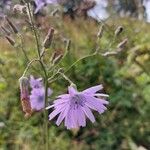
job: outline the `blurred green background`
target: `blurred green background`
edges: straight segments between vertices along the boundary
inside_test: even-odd
[[[100,56],[97,56],[85,59],[72,68],[67,74],[77,85],[79,90],[81,90],[99,84],[104,84],[104,92],[110,95],[108,109],[102,116],[95,113],[96,119],[96,123],[92,124],[88,120],[87,127],[82,128],[78,131],[69,131],[65,129],[63,125],[58,128],[52,120],[49,124],[49,140],[50,150],[134,150],[146,150],[150,149],[150,75],[150,24],[131,18],[121,18],[117,16],[109,19],[104,23],[104,32],[99,44],[101,51],[102,52],[115,50],[117,45],[124,39],[128,37],[128,43],[123,52],[116,56],[109,57],[105,58]],[[43,116],[40,112],[35,114],[29,119],[25,119],[21,107],[19,95],[19,87],[18,80],[22,74],[26,66],[26,61],[21,50],[12,47],[5,38],[3,33],[0,37],[0,150],[44,150],[43,141],[44,132],[43,125]],[[62,36],[71,39],[72,43],[70,52],[60,66],[67,68],[76,60],[90,53],[95,49],[97,32],[101,24],[99,24],[91,19],[87,19],[79,18],[73,21],[67,18],[44,17],[44,24],[42,24],[40,31],[42,41],[46,35],[48,27],[51,26],[56,29],[56,35],[55,35],[52,47],[48,52],[46,57],[49,58],[52,52],[57,49],[64,49],[64,44],[62,41]],[[24,20],[19,17],[11,17],[11,18],[24,36],[24,47],[28,53],[30,60],[36,56],[36,46],[30,30]],[[57,95],[66,92],[67,90],[68,83],[62,79],[61,79],[49,85],[53,90],[52,100]],[[115,29],[120,25],[123,26],[124,30],[113,42]],[[36,73],[31,68],[28,75],[32,74],[36,77],[40,77],[40,72]],[[18,42],[20,41],[16,36],[12,34],[12,37]],[[108,46],[112,43],[110,49]],[[35,63],[35,67],[39,67]]]

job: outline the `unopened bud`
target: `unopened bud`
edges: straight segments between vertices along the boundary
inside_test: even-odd
[[[17,35],[18,31],[17,27],[13,24],[11,20],[6,17],[6,19],[9,25],[12,29],[14,32],[15,33],[16,33]]]
[[[128,39],[125,39],[117,45],[118,50],[119,49],[123,49],[124,48],[128,41]]]
[[[9,43],[13,46],[15,45],[15,43],[14,39],[13,39],[9,36],[5,36],[5,37]]]
[[[30,117],[32,113],[32,112],[29,96],[29,81],[27,77],[22,77],[19,79],[20,87],[20,92],[22,108],[25,113],[25,117]]]
[[[53,37],[54,33],[54,29],[52,28],[50,29],[49,29],[48,33],[43,43],[43,45],[46,49],[50,47]]]
[[[103,34],[104,26],[102,25],[99,29],[97,36],[99,38],[101,38]]]
[[[4,31],[6,35],[10,35],[11,32],[7,29],[5,27],[1,26],[1,29]]]
[[[115,36],[118,36],[121,32],[122,34],[123,29],[122,25],[121,27],[120,25],[115,31]]]

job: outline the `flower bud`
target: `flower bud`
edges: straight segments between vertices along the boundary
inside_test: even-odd
[[[9,43],[13,46],[15,45],[15,43],[14,39],[13,39],[9,36],[5,36],[5,37]]]
[[[121,32],[122,34],[123,29],[122,25],[121,27],[120,25],[115,31],[115,36],[118,36]]]
[[[12,22],[11,20],[6,17],[6,19],[9,25],[12,29],[14,32],[15,33],[17,34],[18,33],[18,29],[16,27]]]
[[[32,113],[32,112],[29,96],[29,82],[27,77],[21,77],[19,80],[20,84],[20,88],[21,100],[22,108],[25,113],[25,117],[30,117]]]
[[[50,47],[54,33],[54,29],[52,28],[50,29],[49,29],[48,33],[43,43],[43,45],[46,49]]]

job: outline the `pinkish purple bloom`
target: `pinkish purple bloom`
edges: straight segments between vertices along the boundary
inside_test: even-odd
[[[43,7],[48,4],[57,4],[57,0],[35,0],[36,7],[35,14]]]
[[[102,85],[98,85],[93,87],[92,87],[85,90],[81,92],[78,92],[74,87],[70,86],[68,89],[68,94],[65,94],[58,96],[58,99],[54,101],[53,105],[50,106],[45,109],[54,108],[54,110],[49,116],[49,120],[51,120],[56,116],[58,115],[58,120],[57,118],[56,124],[59,126],[64,119],[64,124],[67,128],[68,129],[83,127],[87,126],[86,125],[86,118],[87,118],[93,123],[95,122],[95,118],[92,112],[92,110],[98,111],[100,114],[104,112],[107,108],[104,106],[108,104],[108,101],[104,100],[105,97],[108,97],[108,95],[100,93],[96,93],[103,88]]]
[[[35,79],[33,76],[30,76],[30,84],[31,88],[30,101],[32,110],[39,111],[45,107],[45,89],[43,85],[42,78]],[[49,97],[52,93],[52,91],[49,87],[48,89],[48,95]]]
[[[44,87],[40,87],[42,88],[36,88],[32,89],[30,97],[31,108],[36,111],[39,111],[45,107],[45,91]],[[52,91],[49,87],[48,91],[48,95],[49,97],[52,93]]]
[[[43,85],[42,78],[39,78],[35,79],[31,74],[30,79],[30,84],[31,88],[38,88],[43,87]]]

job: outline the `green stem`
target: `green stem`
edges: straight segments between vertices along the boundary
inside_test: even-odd
[[[48,129],[48,114],[46,109],[44,111],[44,125],[45,139],[45,150],[48,150],[49,146],[49,141],[48,140],[49,136]],[[47,107],[48,101],[47,102],[48,96],[48,82],[46,77],[45,79],[45,108]]]
[[[30,61],[27,66],[25,70],[24,71],[23,75],[21,76],[25,76],[26,73],[29,69],[33,62],[37,61],[41,61],[38,59],[34,59]]]
[[[37,31],[36,30],[32,16],[32,13],[30,9],[30,3],[27,3],[27,7],[29,12],[29,18],[31,22],[33,32],[35,37],[37,48],[38,56],[40,60],[40,47],[38,39]]]
[[[35,38],[37,48],[37,52],[40,64],[41,64],[42,69],[44,73],[45,85],[45,106],[47,106],[48,98],[48,76],[47,71],[42,61],[40,49],[40,45],[39,43],[38,36],[34,23],[32,16],[32,13],[30,9],[30,4],[31,3],[27,2],[27,6],[29,13],[29,18],[31,22],[32,28]],[[48,117],[47,110],[44,110],[44,134],[45,132],[44,136],[45,135],[44,137],[45,141],[44,139],[45,145],[45,150],[48,150],[48,145],[49,147],[48,142]]]
[[[79,62],[80,62],[80,61],[93,56],[97,55],[97,53],[92,53],[94,54],[85,55],[87,56],[82,57],[73,63],[65,72],[66,73],[67,72],[74,66]]]

